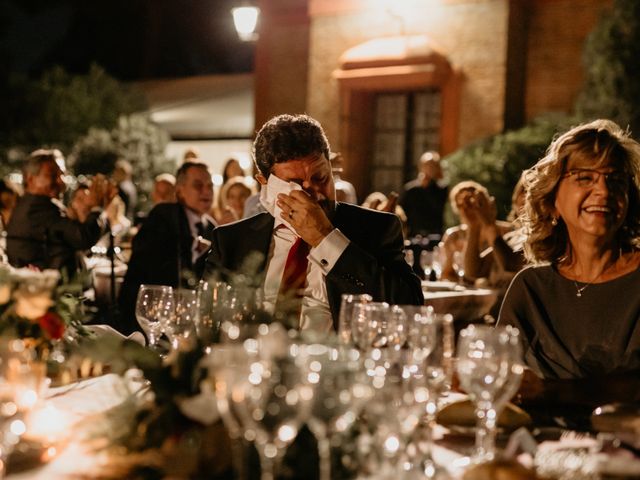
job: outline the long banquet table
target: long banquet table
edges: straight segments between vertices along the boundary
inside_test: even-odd
[[[28,480],[78,478],[92,479],[103,475],[105,467],[113,461],[112,455],[96,447],[101,444],[95,440],[102,434],[113,433],[113,428],[127,423],[127,419],[135,412],[135,400],[144,390],[144,382],[138,378],[122,378],[112,373],[103,376],[81,381],[68,386],[50,389],[46,397],[48,402],[65,420],[68,426],[57,443],[53,443],[55,450],[49,462],[18,473],[9,472],[8,480]],[[435,433],[436,442],[433,451],[435,461],[446,468],[452,478],[461,478],[464,468],[464,457],[472,452],[473,446],[473,437],[437,425]],[[598,472],[625,478],[640,478],[640,457],[636,457],[621,448],[609,453],[596,452],[593,446],[599,443],[591,436],[587,448],[594,452],[588,456],[592,464],[597,466]],[[581,442],[577,451],[584,452],[585,439],[580,437],[565,437],[558,441],[544,441],[538,445],[538,451],[546,451],[549,459],[555,458],[549,453],[575,447],[576,441]],[[515,437],[532,439],[527,432],[520,431]],[[461,394],[451,394],[450,400],[458,399]],[[524,456],[524,462],[532,463],[533,458]]]

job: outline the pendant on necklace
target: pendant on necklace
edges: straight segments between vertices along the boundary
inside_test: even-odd
[[[581,297],[582,295],[581,291],[579,291],[576,293],[576,297]]]

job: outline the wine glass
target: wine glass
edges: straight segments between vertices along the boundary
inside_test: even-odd
[[[324,345],[313,344],[306,347],[307,360],[305,364],[307,368],[306,374],[309,382],[314,388],[313,400],[307,425],[317,439],[320,462],[320,480],[327,480],[331,479],[331,462],[330,449],[334,436],[346,431],[356,419],[362,407],[369,397],[370,391],[363,381],[364,371],[361,354],[358,350],[342,346],[335,348]]]
[[[286,353],[250,362],[245,406],[248,413],[247,418],[249,427],[255,435],[255,443],[260,457],[261,469],[261,480],[273,480],[276,467],[289,444],[296,438],[299,428],[307,420],[314,389],[309,384],[306,373],[306,368],[302,366],[304,358],[299,347],[295,344],[289,346]]]
[[[164,319],[164,328],[174,350],[189,349],[192,345],[195,332],[196,322],[199,312],[197,298],[197,292],[193,290],[183,289],[177,289],[173,291],[172,307],[169,311],[169,315]]]
[[[492,460],[495,456],[495,434],[498,409],[504,406],[504,402],[500,401],[512,371],[513,364],[520,355],[519,344],[513,340],[517,334],[498,328],[482,325],[471,325],[461,331],[458,342],[457,357],[457,372],[461,386],[469,395],[476,408],[477,425],[476,436],[476,451],[471,461],[475,463]]]
[[[246,439],[244,435],[247,425],[246,398],[249,388],[250,365],[257,358],[257,354],[248,351],[242,344],[234,343],[232,344],[218,344],[213,347],[206,361],[214,377],[216,405],[231,440],[232,462],[238,478],[247,478],[246,464],[247,453],[245,440],[249,440],[251,436]]]
[[[353,345],[353,340],[351,330],[351,321],[353,314],[353,308],[355,304],[371,302],[373,300],[371,296],[367,294],[343,294],[341,298],[341,305],[338,325],[338,340],[345,345]]]
[[[386,303],[381,302],[354,304],[352,319],[352,333],[355,345],[361,350],[367,352],[374,350],[379,350],[390,358],[397,356],[406,339],[406,327],[404,317]]]
[[[423,272],[424,272],[424,276],[425,280],[430,280],[432,273],[434,270],[433,266],[434,256],[432,251],[422,250],[420,254],[420,266]]]
[[[139,289],[137,297],[135,310],[136,318],[139,324],[145,332],[149,341],[149,346],[153,349],[157,349],[157,343],[163,331],[163,320],[167,317],[172,304],[173,289],[169,286],[142,284]]]
[[[197,336],[206,347],[218,341],[219,324],[216,312],[216,305],[215,298],[219,288],[216,284],[201,280],[197,289],[197,297],[198,313],[195,325]]]

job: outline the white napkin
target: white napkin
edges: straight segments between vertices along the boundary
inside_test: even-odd
[[[134,332],[127,336],[125,336],[119,332],[108,325],[86,325],[85,328],[93,333],[98,337],[107,335],[108,336],[116,336],[120,338],[125,339],[132,340],[144,346],[146,342],[144,335],[140,332]]]
[[[268,179],[267,184],[262,189],[260,195],[260,202],[264,207],[276,220],[275,226],[277,226],[279,222],[283,223],[286,227],[295,232],[295,229],[285,220],[281,218],[282,209],[276,204],[277,197],[279,193],[289,194],[296,190],[302,190],[302,188],[299,184],[292,182],[287,182],[279,178],[275,174],[271,174]]]

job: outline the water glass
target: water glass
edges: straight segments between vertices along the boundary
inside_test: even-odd
[[[163,332],[164,321],[168,316],[172,308],[173,297],[173,289],[169,286],[142,284],[139,289],[136,302],[135,312],[137,321],[146,334],[151,348],[156,348],[158,340]]]
[[[178,289],[173,292],[172,308],[169,313],[164,322],[164,329],[171,343],[172,349],[176,350],[189,349],[193,344],[194,338],[196,331],[196,322],[199,312],[198,307],[197,294],[196,290]]]
[[[495,440],[496,424],[499,412],[506,402],[502,401],[508,382],[513,381],[512,368],[514,363],[522,364],[519,343],[513,339],[517,339],[517,329],[508,330],[498,327],[471,325],[460,332],[457,353],[457,372],[461,386],[469,395],[476,408],[477,423],[476,440],[476,452],[472,461],[476,463],[492,460],[495,456]]]
[[[353,314],[353,309],[356,304],[372,302],[372,297],[367,294],[342,294],[341,305],[339,317],[338,334],[338,339],[341,344],[346,345],[353,345],[353,341],[351,329],[351,321]]]

